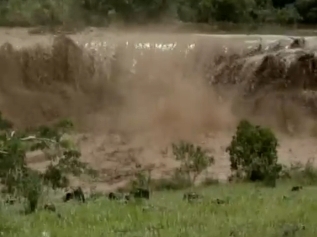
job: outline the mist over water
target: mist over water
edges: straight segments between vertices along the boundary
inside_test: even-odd
[[[140,35],[131,37],[126,40],[103,42],[81,42],[62,36],[56,37],[51,45],[38,45],[17,49],[9,44],[2,45],[0,51],[0,69],[1,111],[19,127],[25,127],[52,122],[58,119],[69,117],[75,121],[79,130],[86,131],[117,131],[136,136],[168,137],[173,139],[188,138],[211,132],[234,130],[237,122],[243,117],[285,132],[308,132],[315,126],[313,118],[315,114],[314,91],[316,84],[314,49],[281,49],[274,51],[262,51],[249,56],[245,53],[256,47],[256,41],[248,42],[223,39],[208,41],[186,36],[165,36],[161,38]],[[273,44],[271,40],[267,40],[266,45]]]

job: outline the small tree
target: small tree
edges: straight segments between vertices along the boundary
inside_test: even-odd
[[[254,181],[262,181],[269,182],[269,184],[275,186],[275,182],[282,168],[283,167],[278,163],[277,152],[278,140],[270,129],[259,127],[261,126],[255,126],[243,119],[238,125],[236,133],[233,137],[231,143],[226,150],[230,156],[231,170],[242,176],[247,180]]]
[[[86,171],[89,174],[97,174],[93,170],[88,167],[86,163],[81,162],[79,159],[81,155],[70,139],[66,139],[66,133],[71,131],[73,125],[69,120],[64,120],[52,126],[43,126],[33,129],[29,129],[25,131],[14,131],[11,123],[3,119],[0,113],[0,180],[8,193],[23,197],[27,200],[27,212],[34,212],[36,208],[43,189],[43,185],[47,185],[56,188],[66,187],[69,183],[66,175],[71,174],[78,176]],[[43,152],[46,159],[50,161],[49,165],[43,173],[33,170],[26,165],[26,152],[38,150]]]
[[[195,183],[196,180],[199,175],[211,165],[214,164],[214,158],[207,155],[207,152],[204,150],[199,146],[194,146],[193,144],[183,141],[182,141],[177,144],[172,144],[173,153],[176,159],[177,160],[181,162],[180,168],[176,171],[178,171],[178,175],[182,174],[182,176],[186,178],[191,184]]]

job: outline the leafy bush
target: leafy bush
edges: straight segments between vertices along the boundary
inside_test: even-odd
[[[177,144],[172,144],[173,153],[176,159],[181,162],[180,168],[177,171],[176,175],[180,178],[187,181],[189,183],[194,184],[198,176],[211,165],[214,164],[214,157],[208,156],[206,151],[199,146],[194,146],[194,145],[184,141],[182,141]]]
[[[173,153],[176,159],[182,163],[179,168],[175,169],[173,175],[169,177],[157,179],[151,179],[151,168],[147,169],[143,168],[138,172],[137,172],[133,181],[128,184],[126,188],[121,190],[129,190],[137,188],[143,188],[155,190],[179,190],[188,188],[192,186],[195,182],[198,176],[210,166],[214,163],[214,158],[207,155],[206,151],[205,151],[199,146],[195,146],[192,144],[182,141],[177,144],[172,144]]]
[[[255,126],[243,119],[238,125],[236,133],[233,137],[231,143],[226,150],[230,156],[231,171],[236,172],[237,175],[249,181],[261,181],[268,182],[267,184],[274,186],[282,167],[281,165],[277,163],[278,159],[277,154],[277,149],[278,143],[277,139],[271,130],[267,128],[263,128],[259,126]]]
[[[0,182],[5,186],[5,191],[19,197],[24,197],[27,201],[27,211],[31,212],[35,211],[44,185],[56,188],[66,187],[69,183],[66,175],[71,174],[77,176],[86,172],[91,174],[91,169],[84,163],[79,160],[81,154],[72,143],[70,139],[66,139],[66,133],[71,131],[73,125],[70,121],[64,120],[49,127],[45,125],[35,129],[29,129],[25,131],[13,131],[12,124],[0,117]],[[26,165],[26,154],[30,151],[42,151],[44,156],[50,163],[43,173],[33,170]]]

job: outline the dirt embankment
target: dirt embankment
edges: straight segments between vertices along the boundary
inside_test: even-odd
[[[128,44],[121,38],[105,43],[88,43],[80,40],[76,42],[70,38],[63,36],[56,37],[51,45],[40,45],[18,49],[7,43],[0,47],[0,110],[19,127],[25,127],[52,122],[60,118],[69,117],[75,121],[79,132],[89,132],[80,142],[84,158],[103,171],[106,186],[120,184],[126,180],[125,176],[133,174],[131,168],[137,163],[144,165],[153,165],[157,168],[154,176],[163,175],[176,165],[171,158],[170,151],[165,149],[171,142],[181,139],[185,139],[201,144],[216,156],[217,162],[212,172],[224,179],[229,168],[224,150],[239,119],[246,118],[271,127],[284,134],[283,144],[287,144],[281,148],[282,159],[286,160],[293,156],[303,156],[307,159],[316,152],[312,148],[310,153],[305,153],[303,146],[296,152],[289,150],[294,142],[294,138],[284,138],[290,135],[297,137],[298,133],[306,137],[306,144],[314,144],[314,140],[310,138],[316,128],[315,119],[317,109],[315,105],[316,75],[317,63],[314,49],[287,49],[283,46],[275,49],[254,51],[252,53],[241,44],[237,44],[229,40],[219,40],[208,43],[184,36],[173,36],[169,41],[167,35],[160,40],[149,35],[145,37],[133,35]],[[139,49],[131,42],[152,42],[147,49]],[[166,42],[165,46],[156,42]],[[177,44],[169,43],[176,40]],[[227,47],[223,48],[225,42]]]

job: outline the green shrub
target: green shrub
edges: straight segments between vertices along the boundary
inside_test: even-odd
[[[211,165],[214,164],[214,157],[208,156],[206,151],[199,146],[195,146],[192,144],[184,141],[180,141],[180,142],[176,144],[172,144],[173,153],[176,159],[181,162],[180,167],[175,174],[178,178],[178,179],[187,180],[188,183],[194,184],[198,176],[204,171]]]
[[[70,139],[66,139],[66,133],[70,132],[74,125],[69,120],[64,120],[52,126],[43,126],[33,129],[29,129],[25,131],[14,131],[11,124],[4,120],[0,116],[0,178],[1,182],[4,187],[6,192],[16,196],[25,198],[27,202],[27,212],[34,212],[38,204],[44,186],[49,186],[55,188],[60,188],[65,187],[69,184],[67,174],[78,176],[83,173],[93,174],[91,169],[84,163],[79,160],[81,154],[72,143]],[[49,164],[43,173],[31,169],[26,163],[26,153],[30,151],[35,151],[37,150],[42,151]]]
[[[277,139],[271,130],[267,128],[263,128],[259,126],[255,126],[243,119],[239,124],[230,144],[226,150],[229,154],[231,171],[236,172],[236,174],[245,179],[251,181],[262,181],[271,186],[275,186],[275,182],[282,168],[281,164],[278,164],[277,149],[278,143]]]
[[[180,167],[176,169],[171,177],[162,178],[153,180],[151,177],[151,169],[142,169],[136,173],[134,180],[127,185],[125,189],[129,190],[137,188],[147,188],[153,190],[179,190],[188,188],[192,186],[195,182],[198,176],[204,171],[211,165],[214,164],[214,157],[208,156],[206,151],[199,146],[195,146],[187,142],[182,141],[176,144],[172,144],[173,153],[176,160],[180,161]]]

